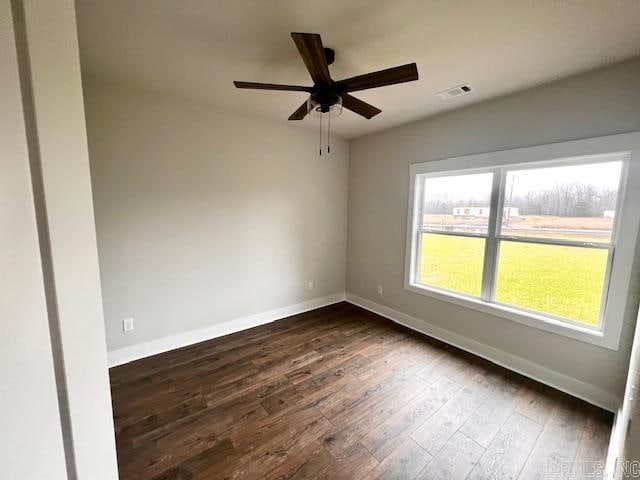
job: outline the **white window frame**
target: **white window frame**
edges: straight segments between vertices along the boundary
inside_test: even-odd
[[[450,158],[410,165],[410,177],[405,266],[405,289],[414,292],[494,315],[536,328],[614,350],[618,348],[627,301],[640,220],[640,132],[631,133]],[[609,249],[607,271],[599,326],[593,327],[551,315],[491,301],[492,293],[486,290],[494,286],[497,249],[492,245],[486,245],[483,274],[482,293],[480,298],[418,283],[416,278],[422,228],[421,217],[422,177],[494,172],[488,234],[456,233],[436,231],[432,233],[486,238],[486,243],[502,240],[514,240],[513,236],[501,235],[500,228],[504,200],[501,195],[506,179],[505,168],[511,170],[620,160],[624,157],[611,243],[606,245],[583,242],[583,246]],[[571,246],[580,246],[581,242],[568,241]],[[553,240],[548,243],[563,244],[563,240]],[[532,241],[519,236],[515,241]],[[545,243],[544,239],[535,238],[535,243]]]

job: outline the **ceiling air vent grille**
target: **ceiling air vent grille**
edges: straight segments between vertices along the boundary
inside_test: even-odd
[[[472,88],[470,84],[462,84],[464,85],[457,86],[447,90],[438,93],[435,95],[441,98],[445,100],[467,94],[471,92]]]

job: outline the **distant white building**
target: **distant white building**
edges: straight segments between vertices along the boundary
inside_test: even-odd
[[[489,207],[455,207],[453,210],[453,216],[464,216],[485,217],[489,217]]]
[[[614,218],[615,214],[615,210],[604,210],[603,217],[608,218]]]
[[[455,207],[453,210],[453,216],[458,216],[489,217],[490,208],[488,207]],[[513,217],[519,216],[519,209],[516,207],[505,207],[503,213],[504,216]]]

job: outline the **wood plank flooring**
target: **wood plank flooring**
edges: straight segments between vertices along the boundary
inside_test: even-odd
[[[252,329],[115,367],[110,372],[120,477],[127,480],[256,479],[485,479],[582,478],[598,469],[598,462],[604,462],[612,418],[609,413],[427,337],[418,334],[350,304],[341,303]],[[579,462],[571,478],[567,473],[572,468],[571,462]]]

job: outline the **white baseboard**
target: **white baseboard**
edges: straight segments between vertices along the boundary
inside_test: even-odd
[[[559,390],[584,400],[590,403],[615,413],[620,405],[620,399],[612,393],[588,383],[578,380],[517,356],[431,324],[427,322],[358,296],[346,293],[346,301],[382,316],[409,328],[437,339],[483,358],[491,362],[516,372]]]
[[[108,366],[112,367],[157,354],[222,336],[266,324],[287,317],[343,301],[345,301],[345,293],[338,293],[327,296],[316,298],[308,301],[232,320],[201,329],[191,331],[173,336],[139,344],[108,352]]]
[[[347,301],[391,320],[397,323],[447,343],[509,369],[610,411],[617,412],[621,400],[617,396],[603,389],[552,370],[518,356],[495,348],[464,336],[447,330],[372,301],[352,294],[337,293],[296,304],[232,320],[205,328],[155,340],[108,352],[108,365],[112,367],[157,354],[269,323],[284,318],[343,301]]]

